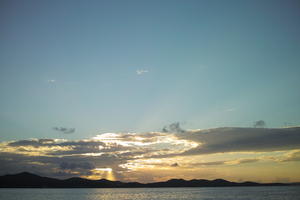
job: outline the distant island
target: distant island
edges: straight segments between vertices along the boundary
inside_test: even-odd
[[[181,179],[171,179],[167,181],[163,182],[144,183],[134,182],[128,182],[112,181],[104,179],[96,180],[91,180],[78,177],[71,178],[62,180],[53,178],[39,176],[31,173],[25,172],[17,174],[0,176],[0,188],[137,188],[170,187],[222,187],[245,186],[280,186],[299,185],[299,183],[267,183],[245,182],[238,183],[225,180],[221,179],[210,180],[200,179],[187,180]]]

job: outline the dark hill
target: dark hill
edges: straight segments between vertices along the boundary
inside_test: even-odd
[[[245,186],[272,186],[295,185],[293,184],[272,183],[264,184],[252,182],[244,182],[240,183],[232,182],[226,180],[220,179],[213,180],[195,179],[191,180],[177,179],[173,179],[163,182],[157,182],[144,184],[136,182],[129,182],[111,181],[104,179],[96,180],[92,180],[76,177],[63,180],[52,178],[44,177],[33,174],[27,172],[23,172],[18,174],[0,176],[0,188],[128,188],[151,187],[212,187]]]

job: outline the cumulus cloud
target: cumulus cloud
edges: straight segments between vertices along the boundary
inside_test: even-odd
[[[53,130],[66,134],[70,134],[75,132],[75,128],[71,128],[61,127],[53,127]]]
[[[195,155],[216,153],[233,152],[262,152],[275,151],[296,149],[300,148],[300,127],[286,128],[240,128],[230,127],[228,128],[220,128],[201,130],[186,132],[184,134],[176,135],[180,138],[190,140],[191,140],[200,144],[197,147],[190,149],[183,153],[183,155]]]

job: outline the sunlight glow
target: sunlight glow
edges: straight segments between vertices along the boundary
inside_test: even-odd
[[[112,168],[95,168],[94,170],[98,171],[111,172],[112,172]]]

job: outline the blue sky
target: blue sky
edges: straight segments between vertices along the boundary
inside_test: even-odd
[[[230,126],[251,127],[253,122],[261,119],[266,121],[268,127],[282,127],[286,123],[293,125],[300,125],[300,81],[299,77],[300,71],[300,5],[297,1],[156,1],[10,1],[3,0],[0,4],[0,94],[0,140],[32,138],[53,138],[66,137],[70,139],[85,138],[104,132],[140,132],[161,130],[162,126],[178,121],[185,128],[206,128]],[[73,134],[61,134],[52,127],[65,127],[77,129]],[[148,71],[138,75],[137,70]]]

